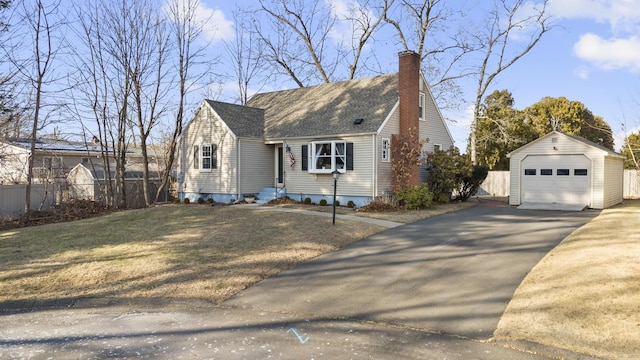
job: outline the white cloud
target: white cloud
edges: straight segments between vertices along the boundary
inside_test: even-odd
[[[231,21],[226,19],[224,12],[222,10],[209,8],[200,3],[200,8],[197,15],[198,21],[202,21],[204,24],[203,33],[208,39],[214,43],[220,41],[227,41],[233,39],[235,35],[234,28],[234,23]]]
[[[362,29],[354,19],[360,19],[362,23],[369,23],[368,19],[374,18],[374,14],[370,9],[362,8],[359,3],[351,0],[326,0],[326,4],[330,10],[331,16],[337,20],[329,34],[330,38],[336,43],[346,48],[351,48],[352,44],[362,35]]]
[[[573,47],[574,53],[581,59],[588,61],[605,70],[624,69],[628,69],[634,72],[640,72],[640,38],[633,36],[626,38],[615,38],[605,39],[596,34],[588,33],[581,36],[579,40]]]
[[[582,65],[574,69],[574,75],[582,79],[588,79],[589,77],[590,69],[586,65]]]
[[[198,7],[195,13],[195,22],[203,25],[202,33],[206,40],[214,43],[231,40],[235,37],[234,24],[233,22],[227,19],[223,11],[219,9],[209,7],[202,2],[198,2]],[[180,8],[184,10],[187,6],[185,0],[177,0],[181,1]],[[164,4],[165,10],[168,6],[168,2],[174,0],[169,0]]]
[[[577,18],[591,19],[601,23],[608,23],[614,32],[634,32],[640,29],[640,1],[636,0],[550,0],[550,9],[553,14],[560,18],[579,19]]]

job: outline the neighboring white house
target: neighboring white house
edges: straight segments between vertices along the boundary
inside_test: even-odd
[[[87,142],[48,138],[41,138],[36,140],[33,172],[34,182],[54,182],[65,184],[67,176],[71,169],[82,163],[86,168],[101,167],[103,163],[103,150],[97,140]],[[0,140],[0,184],[12,184],[27,183],[28,162],[31,150],[31,138],[8,138]],[[127,151],[126,167],[128,171],[141,171],[143,160],[141,152],[139,148],[129,147]],[[154,172],[163,165],[161,157],[155,154],[160,150],[148,145],[149,171]],[[109,159],[110,164],[114,164],[113,160]]]
[[[510,205],[519,205],[527,203],[547,203],[568,204],[601,209],[623,202],[623,165],[624,157],[610,149],[582,138],[554,131],[506,155],[510,158],[510,190],[509,201]]]
[[[260,200],[286,194],[297,201],[309,197],[315,202],[333,195],[333,171],[340,172],[337,189],[338,199],[343,205],[350,199],[357,205],[367,204],[375,197],[389,192],[392,187],[392,165],[391,140],[398,134],[406,134],[407,129],[418,129],[419,137],[429,139],[423,151],[445,150],[453,145],[453,139],[419,69],[420,63],[419,56],[413,52],[404,52],[399,55],[399,73],[296,89],[257,94],[244,106],[205,100],[183,132],[178,149],[178,191],[181,199],[213,198],[216,202],[232,202],[257,193]]]
[[[98,161],[101,155],[99,146],[93,143],[75,142],[57,139],[38,139],[35,144],[33,175],[35,182],[64,182],[66,175],[70,169],[80,163],[88,163],[92,161]],[[0,178],[0,183],[13,184],[26,183],[27,179],[28,160],[30,155],[31,139],[25,138],[10,138],[0,140]]]

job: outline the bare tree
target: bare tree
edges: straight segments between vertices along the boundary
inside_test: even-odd
[[[462,93],[457,83],[459,79],[470,76],[472,72],[464,68],[464,59],[478,47],[470,43],[466,34],[456,29],[451,29],[449,24],[455,24],[465,18],[465,11],[461,8],[454,8],[451,2],[443,0],[424,0],[420,1],[398,0],[384,0],[385,6],[384,20],[395,29],[399,42],[404,50],[412,50],[417,52],[420,56],[423,67],[422,71],[438,103],[444,108],[457,108],[462,100]]]
[[[3,42],[3,49],[8,60],[15,70],[15,74],[25,86],[31,99],[30,104],[33,111],[29,128],[31,140],[29,157],[27,169],[27,182],[24,211],[27,216],[31,213],[31,187],[34,176],[33,172],[38,131],[46,124],[48,114],[43,112],[44,105],[43,98],[45,87],[54,83],[56,79],[53,78],[53,64],[60,48],[58,43],[57,32],[63,24],[62,19],[58,11],[60,2],[45,5],[41,0],[23,1],[17,8],[10,22],[15,25],[11,29],[11,41],[7,44]]]
[[[301,87],[310,85],[354,78],[363,61],[363,51],[375,32],[380,26],[386,10],[386,4],[381,7],[371,7],[369,1],[354,2],[346,13],[340,13],[328,3],[320,2],[309,2],[302,0],[273,0],[269,2],[260,0],[260,11],[268,16],[270,29],[262,29],[266,24],[260,24],[253,29],[263,43],[264,57],[280,74],[288,77]],[[337,27],[346,24],[351,27],[347,30],[343,30]]]
[[[477,128],[478,119],[481,115],[481,102],[490,84],[496,77],[515,63],[535,47],[541,39],[552,27],[552,19],[548,11],[548,0],[544,0],[541,5],[533,7],[524,7],[529,3],[524,0],[511,1],[507,0],[495,0],[493,7],[487,18],[488,23],[481,26],[485,31],[478,31],[473,34],[475,40],[484,53],[477,68],[477,87],[474,105],[474,115],[470,132],[470,152],[473,165],[477,164],[476,144]]]
[[[204,56],[203,51],[204,47],[196,48],[195,44],[202,34],[204,23],[198,20],[197,16],[199,9],[200,0],[172,0],[168,3],[167,12],[171,36],[176,44],[176,62],[174,67],[178,80],[178,102],[174,120],[171,125],[172,129],[169,133],[165,154],[164,168],[161,172],[161,183],[156,194],[156,200],[160,199],[169,186],[174,163],[178,140],[182,133],[183,128],[187,94],[192,90],[192,86],[198,82],[202,76],[208,72],[210,63],[205,61],[198,63]],[[193,67],[197,65],[204,65],[203,70],[195,76],[192,75]]]
[[[169,38],[165,29],[165,20],[160,13],[154,11],[152,1],[145,0],[143,1],[134,1],[129,11],[133,13],[131,18],[134,22],[128,30],[133,33],[132,51],[128,71],[131,82],[135,116],[135,122],[138,132],[137,136],[142,155],[142,169],[143,193],[146,206],[150,205],[153,201],[150,194],[149,171],[149,158],[147,144],[151,132],[160,120],[161,116],[166,112],[166,99],[169,87],[164,82],[168,82],[166,70],[167,66],[167,58],[170,47]]]
[[[249,99],[249,88],[253,80],[258,76],[266,73],[265,68],[263,49],[263,45],[254,34],[251,30],[256,27],[255,22],[251,20],[252,16],[248,13],[237,9],[233,14],[235,26],[235,39],[231,42],[225,42],[225,46],[231,62],[231,67],[234,73],[234,79],[237,83],[238,89],[238,100],[240,104],[245,105]],[[269,75],[267,74],[261,83],[264,84],[268,81]]]
[[[130,28],[134,23],[131,1],[123,0],[108,3],[95,0],[86,2],[76,8],[78,21],[76,31],[77,39],[76,50],[73,57],[76,70],[74,74],[76,88],[73,107],[81,122],[85,120],[86,114],[90,114],[95,123],[96,130],[87,137],[92,138],[101,146],[106,201],[112,206],[125,207],[127,203],[125,180],[125,168],[128,145],[131,135],[128,131],[134,112],[131,108],[133,88],[131,78],[132,58],[134,43],[134,31]]]

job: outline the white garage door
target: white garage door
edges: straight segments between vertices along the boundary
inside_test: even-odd
[[[591,205],[591,162],[585,155],[536,155],[527,157],[522,161],[521,176],[521,202],[573,204]]]

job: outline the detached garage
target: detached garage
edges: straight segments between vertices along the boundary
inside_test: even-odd
[[[579,209],[587,207],[601,209],[623,202],[623,167],[624,157],[612,150],[582,138],[554,131],[508,154],[510,161],[510,205],[537,204],[548,204],[569,205]]]

